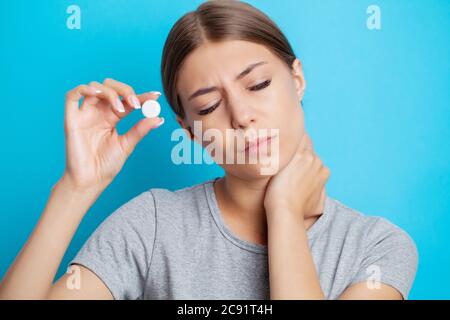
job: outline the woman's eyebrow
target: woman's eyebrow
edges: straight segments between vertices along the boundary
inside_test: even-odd
[[[235,81],[236,81],[242,78],[248,74],[255,68],[261,65],[269,63],[265,61],[261,61],[259,62],[253,63],[251,64],[245,69],[236,76]],[[207,94],[207,93],[218,90],[219,89],[215,86],[211,86],[213,87],[208,87],[199,89],[192,94],[188,99],[188,101],[192,100],[192,99],[201,95]]]

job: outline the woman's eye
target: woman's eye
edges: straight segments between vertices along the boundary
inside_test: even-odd
[[[212,112],[220,105],[221,101],[221,100],[212,106],[206,109],[202,110],[201,109],[198,113],[198,115],[204,115],[208,114]]]
[[[261,90],[267,87],[271,84],[271,80],[267,80],[265,81],[260,83],[254,86],[249,88],[252,91],[256,91]],[[221,100],[212,106],[206,109],[200,110],[198,113],[198,115],[204,115],[208,114],[212,112],[220,105],[221,101]]]
[[[271,82],[271,80],[267,80],[263,82],[256,85],[252,87],[250,87],[251,92],[252,91],[255,91],[263,89],[269,86]]]

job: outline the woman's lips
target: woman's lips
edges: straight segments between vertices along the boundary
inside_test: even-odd
[[[246,147],[244,148],[243,152],[253,152],[258,151],[260,147],[267,145],[275,136],[271,136],[267,137],[261,137],[253,141],[249,142],[248,141],[245,143]]]

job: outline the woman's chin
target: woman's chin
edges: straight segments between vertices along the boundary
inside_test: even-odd
[[[278,173],[279,169],[277,164],[271,163],[263,164],[259,163],[254,164],[246,164],[230,165],[222,166],[224,170],[228,173],[241,178],[245,180],[259,180],[266,179],[270,178]]]

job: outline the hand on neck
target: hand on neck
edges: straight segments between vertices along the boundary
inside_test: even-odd
[[[264,206],[264,198],[266,190],[270,177],[249,181],[229,174],[224,177],[217,180],[214,185],[215,194],[220,208],[225,220],[231,221],[232,220],[240,224],[246,224],[248,229],[252,229],[259,233],[264,233],[267,229],[267,221]],[[305,224],[308,229],[323,213],[326,194],[324,187],[315,211],[305,215]]]

